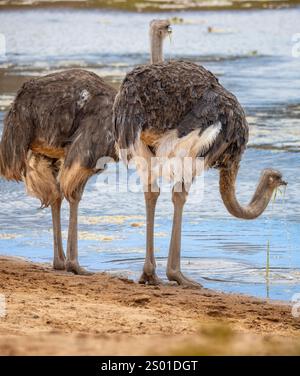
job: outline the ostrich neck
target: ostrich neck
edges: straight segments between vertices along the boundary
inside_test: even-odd
[[[163,62],[164,58],[163,57],[163,38],[159,35],[156,33],[152,33],[150,34],[151,52],[151,64],[159,63]]]
[[[247,219],[254,219],[261,215],[266,208],[271,199],[274,190],[269,187],[266,181],[266,176],[263,174],[260,179],[255,192],[250,202],[247,206],[241,206],[238,201],[236,197],[236,192],[235,188],[236,180],[239,168],[238,164],[234,164],[230,169],[221,169],[220,174],[220,192],[225,206],[229,212],[229,213],[238,218]]]

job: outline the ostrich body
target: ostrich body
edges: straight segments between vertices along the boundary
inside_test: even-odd
[[[104,157],[110,157],[116,160],[115,145],[112,130],[112,107],[116,91],[99,77],[91,72],[78,69],[74,69],[28,81],[20,89],[4,121],[4,128],[0,148],[0,172],[7,180],[24,181],[28,193],[40,199],[42,206],[51,206],[53,223],[54,245],[54,259],[53,264],[55,269],[64,269],[79,274],[88,274],[85,270],[79,266],[78,260],[77,237],[77,218],[78,206],[87,180],[94,174],[101,171],[96,165],[99,158]],[[61,204],[64,197],[69,201],[70,211],[67,251],[66,261],[62,244],[60,217]]]
[[[147,242],[145,263],[140,282],[155,284],[159,282],[155,270],[156,266],[154,254],[153,233],[155,210],[156,203],[159,196],[159,189],[156,185],[157,172],[150,168],[151,157],[176,158],[190,157],[195,160],[199,157],[204,158],[204,168],[217,168],[220,172],[220,192],[226,208],[233,216],[246,219],[253,219],[259,216],[267,206],[275,188],[285,184],[279,172],[268,169],[263,172],[253,198],[248,206],[241,206],[236,198],[235,184],[241,158],[248,140],[248,126],[243,109],[234,95],[225,89],[214,75],[202,67],[192,63],[183,61],[163,62],[160,47],[162,42],[158,35],[155,41],[151,41],[152,49],[158,54],[156,58],[157,64],[138,66],[125,77],[114,104],[114,117],[116,141],[122,155],[125,149],[128,157],[143,157],[147,162],[147,178],[144,177],[145,167],[138,163],[136,164],[145,185],[145,196],[147,223]],[[173,225],[167,267],[167,278],[185,286],[200,286],[186,277],[181,273],[180,262],[182,213],[188,194],[184,180],[174,182],[172,197],[174,208]],[[193,177],[197,171],[193,169]]]
[[[105,166],[96,164],[102,156],[106,161],[118,159],[115,149],[112,121],[112,108],[115,96],[117,91],[95,74],[81,69],[74,69],[27,81],[20,89],[5,119],[0,149],[0,172],[7,180],[24,181],[28,193],[40,199],[43,207],[51,206],[54,238],[54,256],[53,265],[55,269],[71,271],[77,274],[89,274],[78,264],[77,225],[78,207],[86,183],[91,176],[102,171]],[[61,204],[64,197],[68,200],[70,207],[70,212],[67,251],[67,261],[63,250],[60,218]],[[158,35],[163,39],[171,32],[169,21],[163,20],[153,20],[150,24],[150,34]],[[156,55],[152,53],[151,61],[155,61]]]

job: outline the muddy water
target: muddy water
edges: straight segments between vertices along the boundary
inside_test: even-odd
[[[254,221],[243,221],[232,218],[225,211],[218,192],[218,173],[210,170],[204,177],[204,194],[195,190],[190,196],[185,211],[183,230],[183,271],[208,287],[226,291],[239,292],[276,299],[290,300],[294,293],[300,293],[300,173],[300,62],[293,36],[299,32],[300,9],[285,10],[164,13],[165,17],[182,17],[185,23],[174,25],[172,44],[165,42],[166,59],[185,58],[203,65],[218,75],[221,82],[236,95],[245,108],[251,128],[249,147],[243,159],[238,186],[239,199],[246,203],[252,194],[261,170],[266,167],[274,167],[282,170],[289,185],[286,193],[279,193],[264,215]],[[125,73],[137,64],[147,62],[149,58],[148,52],[147,27],[149,20],[161,16],[157,13],[144,14],[113,11],[54,9],[50,10],[2,10],[0,14],[0,33],[5,36],[7,54],[0,56],[0,130],[2,126],[4,113],[21,83],[29,77],[38,76],[57,70],[80,66],[102,75],[115,86],[119,85]],[[142,266],[145,246],[144,207],[142,194],[138,192],[115,192],[114,168],[112,165],[104,175],[92,178],[88,185],[81,205],[79,242],[81,263],[89,269],[123,273],[137,279]],[[23,185],[0,180],[0,253],[21,256],[37,261],[51,261],[52,253],[51,219],[49,210],[38,210],[38,200],[26,196]],[[164,192],[159,199],[156,222],[156,252],[158,259],[158,273],[164,278],[172,215],[169,193]],[[66,231],[68,211],[66,203],[63,209],[63,226]],[[210,25],[212,32],[207,32]]]

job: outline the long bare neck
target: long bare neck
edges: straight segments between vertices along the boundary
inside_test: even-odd
[[[260,179],[255,192],[249,204],[245,206],[241,206],[238,201],[236,197],[236,192],[235,188],[236,180],[239,168],[238,164],[234,164],[230,169],[221,169],[220,174],[220,191],[224,204],[229,212],[234,216],[238,218],[247,219],[252,219],[256,218],[263,213],[271,199],[274,189],[270,188],[270,187],[267,183],[268,175],[266,170],[263,174]]]
[[[150,39],[151,59],[151,64],[160,63],[164,61],[163,54],[163,38],[159,33],[152,30],[150,32]]]

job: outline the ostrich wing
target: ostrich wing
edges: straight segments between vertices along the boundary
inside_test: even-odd
[[[180,137],[182,137],[195,130],[195,129],[199,129],[200,136],[208,127],[213,125],[220,121],[223,126],[222,119],[225,125],[223,113],[224,113],[224,108],[222,108],[221,103],[220,96],[212,89],[210,88],[205,91],[200,99],[194,104],[192,108],[183,118],[179,123],[177,127],[178,135]]]
[[[194,104],[192,108],[183,118],[179,123],[177,127],[178,137],[180,138],[185,137],[192,132],[199,129],[198,135],[200,138],[202,147],[199,150],[198,155],[206,158],[208,162],[208,167],[218,167],[222,165],[227,165],[228,161],[240,157],[244,150],[248,139],[248,125],[246,121],[244,112],[242,108],[234,95],[233,95],[221,86],[208,88],[204,92],[200,99]]]
[[[73,162],[79,162],[82,167],[91,169],[95,169],[99,158],[106,157],[117,160],[117,156],[115,151],[111,120],[112,118],[112,105],[115,94],[114,89],[108,90],[107,88],[105,95],[96,95],[86,104],[85,108],[76,118],[74,124],[76,129],[77,129],[70,141],[70,145],[67,156],[66,155],[65,166],[67,167],[71,166]]]

